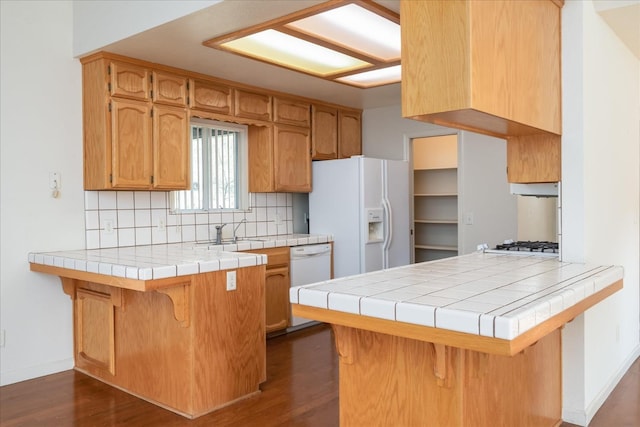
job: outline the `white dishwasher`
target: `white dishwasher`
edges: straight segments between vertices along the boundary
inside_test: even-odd
[[[291,287],[299,286],[329,280],[331,273],[331,244],[313,244],[311,245],[293,246],[290,250],[290,279]],[[291,331],[319,323],[310,319],[298,317],[292,315],[291,322],[291,326],[287,331]]]

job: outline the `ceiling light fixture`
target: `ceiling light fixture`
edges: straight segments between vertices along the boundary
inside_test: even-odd
[[[369,0],[333,0],[269,22],[205,41],[204,45],[330,80],[362,88],[371,87],[400,82],[400,34],[399,15]]]

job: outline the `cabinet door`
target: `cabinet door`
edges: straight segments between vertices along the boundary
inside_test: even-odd
[[[271,121],[272,117],[272,98],[268,95],[235,89],[235,115],[238,117],[267,121]]]
[[[111,182],[113,188],[144,189],[149,188],[151,184],[152,168],[151,113],[150,103],[113,98],[111,102],[111,130],[112,152],[112,171]]]
[[[110,77],[109,84],[110,95],[130,98],[134,99],[145,100],[149,100],[149,71],[142,67],[118,61],[112,61],[109,66],[109,73]]]
[[[189,121],[186,109],[182,108],[156,105],[154,106],[153,129],[153,189],[189,189],[189,173],[190,169],[189,158]]]
[[[288,267],[280,267],[266,270],[265,281],[265,288],[266,320],[265,324],[267,333],[284,329],[289,325],[289,313],[290,309],[289,300],[289,289],[290,285]]]
[[[274,98],[274,122],[279,123],[305,127],[310,127],[310,104],[306,102],[289,99]]]
[[[357,112],[338,110],[338,140],[339,158],[348,158],[355,155],[362,155],[361,138],[361,113]]]
[[[86,289],[78,289],[76,293],[75,310],[75,327],[76,365],[81,368],[91,370],[105,371],[115,376],[115,342],[114,309],[110,295]]]
[[[310,131],[306,128],[282,125],[274,125],[274,165],[275,191],[288,192],[311,192],[311,165],[310,142]]]
[[[210,111],[222,114],[229,115],[233,114],[233,104],[232,89],[229,87],[202,80],[193,79],[190,85],[190,104],[192,109]]]
[[[153,71],[152,76],[152,98],[154,103],[159,103],[184,107],[187,101],[187,79],[186,77],[158,71]]]
[[[338,119],[338,112],[336,108],[318,105],[312,105],[312,160],[319,160],[338,159],[338,133],[337,129]]]

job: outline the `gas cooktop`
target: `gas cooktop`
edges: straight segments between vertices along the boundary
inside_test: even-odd
[[[559,251],[559,247],[558,243],[546,241],[517,241],[507,240],[500,244],[496,245],[495,250],[519,251],[532,252],[543,252],[556,253]]]

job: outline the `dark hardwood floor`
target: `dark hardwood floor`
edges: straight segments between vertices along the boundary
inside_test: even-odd
[[[337,357],[330,328],[325,325],[319,325],[308,329],[269,339],[267,343],[267,380],[262,386],[262,393],[200,418],[190,420],[125,393],[75,371],[68,371],[7,386],[0,388],[0,426],[61,426],[93,427],[108,426],[258,426],[262,427],[279,426],[334,427],[338,425],[338,370]],[[591,427],[640,426],[640,359],[636,361],[592,421]],[[569,423],[563,423],[562,427],[571,427]]]

